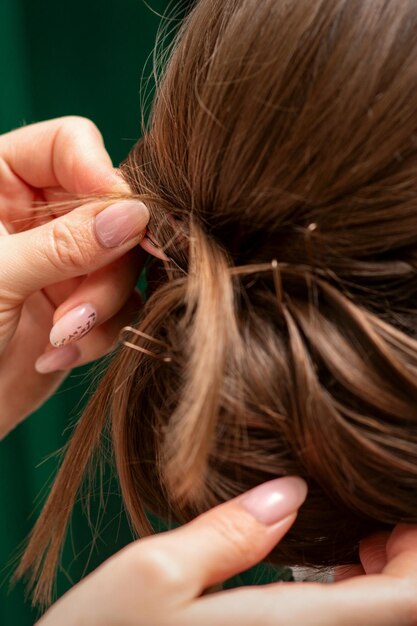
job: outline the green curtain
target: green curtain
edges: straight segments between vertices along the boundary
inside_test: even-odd
[[[28,123],[69,114],[77,114],[90,117],[100,128],[114,163],[119,163],[139,136],[141,75],[146,62],[152,50],[161,15],[167,7],[169,0],[149,0],[147,4],[142,0],[73,0],[69,3],[52,0],[0,0],[0,70],[2,90],[0,101],[0,133]],[[24,626],[33,624],[37,616],[24,596],[23,584],[10,588],[10,577],[23,542],[35,520],[55,472],[59,459],[57,453],[65,443],[71,424],[81,412],[90,386],[89,367],[74,372],[52,398],[0,444],[0,495],[2,506],[0,521],[0,623],[4,626]],[[105,490],[106,508],[103,517],[99,511],[98,500],[94,508],[100,531],[94,540],[80,505],[75,512],[57,583],[58,596],[85,574],[132,539],[114,478],[109,475]],[[277,573],[258,568],[241,578],[240,582],[269,582]],[[151,73],[151,60],[147,61],[144,77]]]

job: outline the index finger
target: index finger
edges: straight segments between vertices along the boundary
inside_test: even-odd
[[[60,187],[68,192],[83,195],[103,193],[117,188],[126,192],[128,188],[114,168],[104,145],[102,135],[94,123],[86,118],[74,116],[69,116],[46,121],[23,127],[0,136],[0,157],[17,176],[31,186],[37,188]]]

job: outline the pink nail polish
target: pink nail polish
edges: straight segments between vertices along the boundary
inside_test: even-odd
[[[80,357],[80,352],[76,345],[69,345],[48,351],[39,357],[35,363],[35,370],[40,373],[44,374],[53,372],[59,370],[63,370],[68,368],[75,364]]]
[[[169,261],[169,257],[163,252],[159,245],[147,230],[143,239],[140,243],[140,246],[147,252],[153,256],[162,260]]]
[[[291,476],[272,480],[253,489],[242,497],[241,505],[260,522],[266,525],[271,525],[278,522],[283,519],[296,512],[304,502],[307,495],[307,486],[304,480],[298,477]]]
[[[89,332],[97,322],[97,314],[95,309],[92,305],[87,303],[78,306],[68,312],[59,319],[52,328],[50,334],[50,342],[55,347],[59,347],[78,340]]]
[[[108,206],[95,217],[95,230],[96,236],[101,245],[107,248],[119,246],[137,236],[144,231],[149,220],[149,212],[144,203],[136,200],[124,200]]]

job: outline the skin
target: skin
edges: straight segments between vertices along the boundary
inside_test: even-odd
[[[98,129],[88,120],[70,117],[29,126],[0,137],[0,218],[10,235],[0,237],[0,405],[2,409],[0,436],[5,434],[51,395],[71,369],[40,375],[34,368],[35,359],[47,349],[50,328],[64,313],[83,302],[92,302],[98,311],[99,325],[77,342],[77,357],[70,367],[94,360],[111,349],[121,327],[128,322],[140,304],[133,288],[145,256],[137,246],[142,241],[146,228],[135,237],[118,248],[102,249],[95,238],[91,220],[105,207],[103,203],[89,202],[61,215],[34,210],[34,202],[55,202],[58,198],[105,194],[128,194],[128,190],[111,164]],[[296,511],[278,513],[274,524],[267,526],[245,508],[242,496],[214,509],[179,529],[135,542],[103,564],[58,601],[39,622],[42,626],[213,626],[260,626],[417,626],[417,527],[398,526],[391,535],[374,535],[361,545],[361,565],[338,573],[338,582],[327,586],[315,583],[287,584],[283,583],[201,595],[204,591],[262,560],[289,529],[296,517]],[[62,232],[67,235],[62,249]],[[9,393],[18,387],[19,394]]]
[[[263,526],[247,513],[240,504],[240,498],[213,509],[182,528],[134,543],[113,557],[74,588],[46,613],[39,626],[69,625],[110,626],[233,626],[354,626],[416,626],[417,619],[417,529],[413,527],[397,527],[391,536],[374,536],[364,542],[361,549],[362,575],[329,585],[314,583],[282,583],[224,591],[202,596],[204,590],[249,567],[262,559],[285,533],[295,519],[295,514],[270,527]]]
[[[66,117],[24,127],[0,137],[0,220],[9,234],[0,236],[0,404],[2,411],[0,438],[46,400],[68,375],[70,368],[42,375],[33,369],[35,361],[43,352],[56,349],[49,344],[49,333],[53,324],[71,309],[85,302],[92,303],[98,312],[99,324],[72,348],[75,356],[70,367],[93,361],[111,350],[121,327],[131,321],[140,306],[140,299],[135,286],[146,255],[138,245],[144,237],[145,229],[136,237],[116,248],[107,249],[100,246],[94,234],[93,218],[111,202],[80,203],[79,196],[115,194],[129,198],[129,189],[112,166],[100,133],[92,122],[84,118]],[[40,207],[38,203],[55,203],[63,198],[81,206],[71,211]],[[19,394],[10,394],[10,390],[19,388]]]

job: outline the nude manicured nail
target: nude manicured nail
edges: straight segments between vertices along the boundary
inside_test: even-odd
[[[296,512],[304,502],[307,495],[307,486],[304,480],[298,477],[291,476],[272,480],[257,487],[245,494],[241,501],[241,505],[260,522],[268,526],[278,522]]]
[[[49,350],[38,358],[35,364],[35,370],[40,373],[44,374],[53,372],[59,370],[64,370],[76,363],[80,356],[80,352],[76,345],[68,345],[55,349]]]
[[[97,314],[95,308],[90,304],[86,303],[73,308],[59,319],[52,328],[50,334],[50,341],[53,346],[59,347],[78,340],[89,332],[93,328],[97,321]]]
[[[147,208],[144,203],[136,200],[128,200],[118,202],[109,206],[99,213],[95,218],[95,231],[97,239],[103,247],[110,248],[118,246],[136,237],[144,231],[149,220],[149,213]]]

